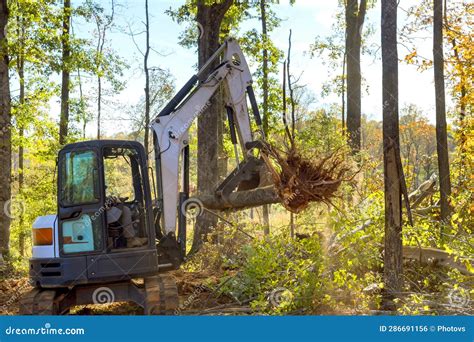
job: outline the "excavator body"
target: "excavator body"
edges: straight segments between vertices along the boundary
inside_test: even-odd
[[[232,192],[257,186],[259,182],[254,180],[263,162],[255,156],[260,140],[254,140],[247,104],[248,98],[262,141],[264,136],[253,90],[250,71],[236,40],[228,39],[149,124],[153,135],[154,168],[150,167],[144,147],[139,142],[118,140],[97,140],[74,143],[64,146],[58,154],[57,201],[57,214],[38,217],[33,226],[33,249],[30,261],[30,280],[34,288],[21,301],[21,314],[65,314],[75,305],[108,303],[116,301],[132,301],[143,307],[146,314],[173,314],[179,305],[176,283],[166,272],[178,268],[186,257],[186,206],[190,203],[189,192],[189,142],[188,131],[192,123],[206,108],[211,98],[219,87],[223,86],[230,135],[235,152],[237,167],[214,192],[224,203]]]

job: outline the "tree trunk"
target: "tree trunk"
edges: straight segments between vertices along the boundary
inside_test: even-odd
[[[101,138],[101,112],[102,90],[102,82],[101,69],[105,67],[103,67],[103,63],[105,63],[103,59],[103,54],[107,30],[109,29],[112,24],[114,16],[115,10],[114,0],[111,0],[111,15],[107,17],[106,23],[101,26],[102,20],[97,16],[95,17],[98,36],[96,51],[97,57],[96,55],[97,81],[98,88],[97,101],[97,139],[100,140]]]
[[[345,11],[346,29],[346,42],[347,72],[347,116],[346,120],[350,146],[355,153],[361,150],[361,69],[360,65],[361,45],[361,34],[366,12],[366,0],[360,0],[360,6],[358,0],[347,0]]]
[[[345,129],[346,125],[345,120],[345,113],[346,107],[345,100],[346,92],[345,94],[346,88],[346,67],[347,53],[345,49],[344,52],[343,58],[342,73],[342,78],[341,85],[342,83],[341,94],[341,122],[342,132],[344,136],[345,134]]]
[[[436,104],[436,130],[437,150],[440,190],[441,224],[441,241],[442,243],[443,225],[448,224],[450,211],[449,198],[451,191],[448,149],[445,98],[444,71],[443,42],[442,23],[443,7],[442,0],[434,0],[433,35],[433,60]]]
[[[146,30],[145,29],[146,37],[146,46],[144,58],[145,85],[145,106],[144,139],[144,146],[146,155],[148,156],[149,150],[149,131],[148,126],[150,119],[150,86],[149,75],[148,60],[150,49],[150,40],[149,42],[150,36],[149,18],[148,5],[148,0],[145,0],[145,12],[146,20],[145,24]]]
[[[198,142],[197,165],[198,191],[200,195],[211,194],[219,182],[218,166],[218,147],[222,140],[222,134],[219,134],[219,122],[223,116],[219,114],[223,111],[222,100],[217,92],[210,101],[210,105],[206,109],[198,118]],[[197,3],[197,14],[196,19],[202,30],[198,42],[198,67],[201,68],[219,46],[219,36],[221,23],[227,11],[234,1],[230,0],[220,1],[207,5],[205,0],[199,0]],[[197,250],[201,244],[203,239],[217,223],[217,217],[205,211],[197,220],[196,224],[192,250]],[[217,67],[218,60],[211,67]]]
[[[84,99],[82,87],[82,81],[81,77],[80,68],[78,68],[77,71],[79,95],[81,105],[81,109],[83,117],[82,126],[82,137],[85,141],[86,135],[86,128],[88,120],[87,119],[86,109],[84,107]]]
[[[59,139],[60,146],[66,143],[68,133],[69,115],[69,83],[70,75],[69,68],[70,48],[69,43],[70,37],[71,0],[64,0],[63,26],[62,39],[62,74],[61,97],[61,111],[60,116]]]
[[[294,238],[295,234],[295,214],[292,212],[290,212],[290,237],[293,238]]]
[[[262,114],[262,120],[263,130],[266,136],[268,133],[268,52],[267,48],[268,38],[267,28],[265,0],[260,0],[261,23],[262,29],[262,37],[263,41],[262,58],[263,58],[262,65],[262,75],[263,73],[262,82],[262,91],[263,97]]]
[[[24,151],[23,142],[21,139],[20,143],[18,157],[18,194],[22,199],[22,193],[24,185]],[[25,241],[26,235],[24,231],[24,213],[20,211],[19,216],[19,225],[20,229],[19,234],[19,251],[21,256],[24,256],[25,250]],[[24,137],[24,130],[22,126],[19,130],[19,137],[22,138]],[[22,98],[21,94],[22,92],[21,90],[22,86],[20,86],[20,103],[22,103],[21,98]],[[23,104],[24,102],[24,88],[23,90]]]
[[[262,69],[263,77],[262,81],[263,103],[262,110],[263,108],[263,115],[262,119],[263,129],[265,136],[268,136],[268,49],[267,51],[268,35],[267,30],[266,11],[265,0],[260,0],[260,5],[262,33],[263,44],[262,55]],[[269,236],[270,230],[269,209],[270,209],[268,205],[264,205],[262,209],[263,222],[264,234]]]
[[[23,42],[25,37],[23,24],[19,17],[17,17],[18,31],[18,35],[22,41],[18,43],[21,44],[17,58],[17,66],[19,82],[19,97],[20,115],[23,116],[25,109],[25,89],[24,66],[24,57]],[[23,144],[24,132],[23,118],[18,125],[18,132],[20,140],[18,155],[18,193],[21,197],[24,184],[24,148]],[[20,212],[19,223],[20,228],[19,235],[19,251],[21,256],[24,256],[25,248],[25,234],[23,225],[24,221],[23,212]]]
[[[464,171],[466,164],[466,135],[465,118],[466,114],[467,92],[466,85],[467,83],[466,76],[463,66],[459,70],[459,83],[461,88],[460,93],[459,106],[460,110],[458,118],[459,118],[459,128],[460,132],[459,141],[461,172],[465,172]],[[462,66],[464,62],[462,62],[459,54],[458,47],[455,37],[452,37],[451,40],[452,50],[457,63]],[[444,7],[443,18],[445,27],[447,30],[451,30],[447,15],[448,8],[447,7],[447,0],[444,0]]]
[[[402,205],[401,197],[402,191],[399,161],[399,130],[398,107],[398,65],[397,42],[397,0],[382,0],[382,38],[383,92],[383,130],[385,207],[384,276],[384,285],[383,308],[392,311],[395,307],[393,300],[401,290],[402,286]]]
[[[0,0],[0,92],[0,182],[0,262],[3,256],[8,256],[9,252],[10,218],[7,212],[4,208],[7,207],[11,198],[11,124],[10,95],[9,83],[8,62],[7,37],[5,36],[8,19],[8,15],[7,0]]]
[[[265,205],[262,206],[262,211],[263,225],[263,229],[264,235],[269,235],[270,233],[270,217],[269,219],[270,213],[270,205],[265,204]]]
[[[97,139],[100,140],[101,138],[101,105],[102,85],[101,78],[99,75],[97,78],[98,87],[97,102]]]

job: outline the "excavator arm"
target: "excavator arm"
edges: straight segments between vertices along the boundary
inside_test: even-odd
[[[194,120],[206,111],[214,94],[223,84],[224,102],[229,124],[231,140],[238,160],[240,151],[243,159],[238,166],[216,190],[216,194],[222,196],[222,200],[226,201],[226,196],[236,188],[241,180],[245,180],[259,162],[249,151],[259,144],[254,140],[247,103],[247,96],[251,105],[254,118],[260,131],[261,139],[264,139],[259,112],[252,87],[252,77],[246,60],[237,42],[233,39],[228,39],[221,46],[197,73],[185,85],[164,108],[152,122],[150,126],[153,131],[155,153],[156,179],[158,185],[159,209],[161,213],[161,229],[164,236],[173,239],[180,245],[180,249],[184,253],[186,221],[183,206],[189,196],[189,144],[188,131]],[[220,62],[214,70],[208,70],[216,61]],[[212,119],[218,120],[218,112]],[[178,238],[175,237],[178,222]]]

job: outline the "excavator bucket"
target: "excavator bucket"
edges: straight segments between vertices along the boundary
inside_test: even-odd
[[[254,189],[266,185],[268,178],[268,170],[263,160],[255,157],[249,157],[249,158],[241,162],[226,178],[219,186],[216,190],[216,195],[221,198],[224,202],[228,202],[228,196],[235,191],[245,191]]]

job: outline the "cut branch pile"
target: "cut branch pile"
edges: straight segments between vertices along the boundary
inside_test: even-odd
[[[337,191],[342,182],[350,180],[352,177],[347,176],[351,168],[345,160],[344,154],[339,150],[319,160],[311,160],[302,156],[293,145],[286,151],[281,151],[270,145],[266,144],[262,154],[268,168],[270,170],[277,193],[286,209],[294,213],[298,213],[307,207],[310,202],[322,202],[328,204],[332,204],[331,200],[337,196]]]

